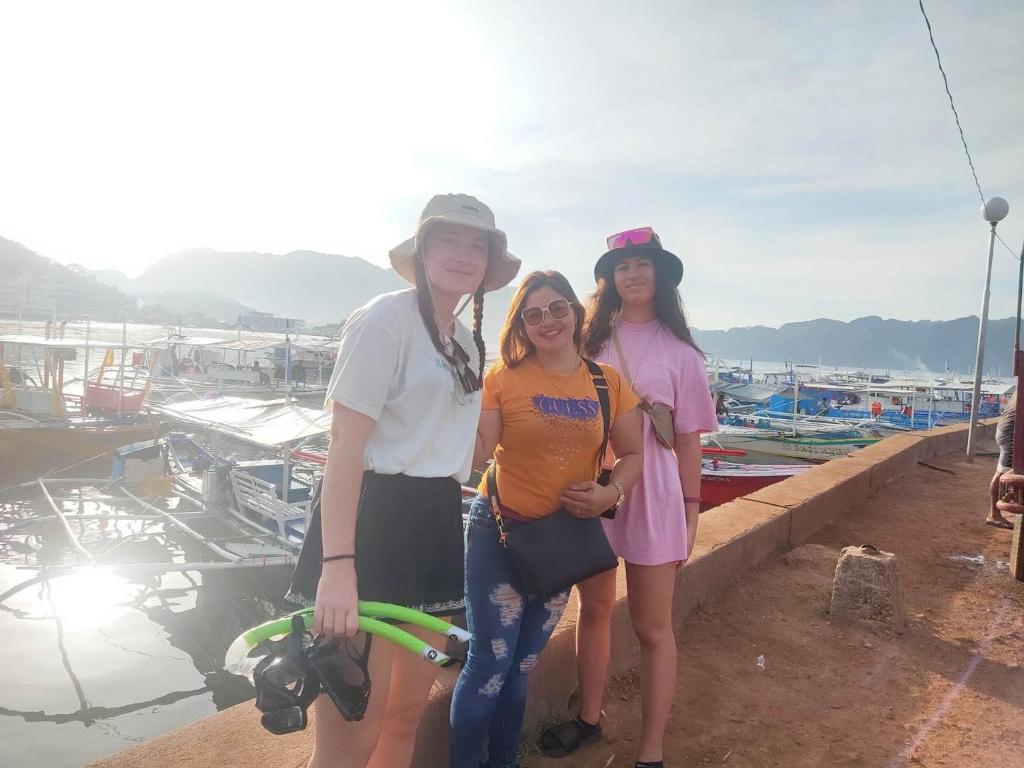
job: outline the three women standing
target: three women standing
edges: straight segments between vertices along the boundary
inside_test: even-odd
[[[476,462],[479,467],[493,455],[496,491],[489,494],[486,478],[472,507],[466,538],[466,617],[471,636],[468,658],[455,688],[451,712],[451,768],[479,768],[487,746],[489,768],[515,768],[526,698],[526,680],[560,618],[568,597],[568,589],[552,594],[531,594],[504,544],[505,534],[563,510],[580,518],[593,518],[620,504],[627,489],[637,481],[641,468],[641,429],[636,396],[610,365],[592,366],[581,356],[584,310],[566,279],[559,272],[532,272],[520,286],[512,302],[501,337],[501,360],[486,374]],[[617,457],[608,486],[596,482],[605,442],[600,387],[607,387],[611,444]],[[566,557],[572,555],[573,541],[563,542]]]
[[[452,701],[452,768],[478,768],[487,747],[489,768],[515,768],[525,703],[527,678],[566,607],[567,591],[535,595],[525,587],[502,541],[503,533],[563,510],[582,519],[618,509],[605,528],[610,543],[626,562],[631,616],[641,644],[643,727],[637,766],[658,766],[676,678],[671,606],[676,568],[690,556],[699,510],[700,432],[717,428],[702,359],[685,322],[678,291],[683,266],[649,228],[614,236],[595,269],[598,287],[589,319],[565,277],[555,271],[529,274],[516,293],[501,336],[501,361],[483,377],[485,349],[480,331],[484,292],[509,284],[519,270],[489,208],[467,195],[442,195],[429,201],[414,236],[391,251],[392,266],[416,288],[377,297],[348,318],[328,393],[333,410],[332,438],[323,483],[321,513],[312,519],[290,592],[292,601],[315,605],[315,632],[352,638],[357,632],[359,599],[393,603],[444,616],[465,608],[473,640]],[[371,651],[367,670],[375,688],[363,721],[347,722],[324,696],[317,703],[317,729],[310,767],[399,768],[410,764],[417,729],[436,669],[379,642]],[[566,754],[600,736],[600,708],[609,654],[610,618],[615,589],[614,569],[579,584],[582,604],[577,631],[581,701],[580,716],[545,733],[541,748],[550,755]],[[486,480],[472,510],[463,548],[460,483],[493,455],[496,505],[488,505]],[[606,434],[616,458],[607,486],[596,481]],[[473,335],[457,319],[459,301],[473,296]],[[602,411],[602,386],[607,389],[608,414]]]
[[[357,603],[360,599],[392,603],[439,615],[458,613],[464,606],[463,539],[460,483],[469,479],[481,400],[480,389],[485,353],[481,330],[484,293],[507,285],[518,272],[520,262],[508,253],[506,239],[488,206],[467,195],[440,195],[431,199],[422,213],[415,235],[389,252],[394,270],[416,287],[376,297],[349,317],[342,333],[337,362],[326,396],[333,409],[331,440],[322,486],[321,514],[312,519],[288,597],[294,602],[315,606],[315,633],[355,637],[358,623]],[[367,666],[374,690],[363,720],[347,722],[325,695],[316,701],[316,735],[310,768],[399,768],[410,764],[417,727],[437,669],[382,642],[373,645]],[[464,296],[473,296],[473,333],[456,319],[458,305]]]
[[[649,227],[609,236],[608,250],[595,265],[596,292],[591,303],[583,339],[585,352],[617,367],[640,398],[644,417],[643,469],[641,479],[628,495],[615,519],[604,522],[609,541],[625,562],[630,616],[641,647],[641,694],[642,724],[636,765],[641,768],[662,766],[664,734],[676,686],[676,650],[672,624],[672,602],[677,568],[687,560],[692,550],[700,511],[701,454],[700,433],[717,430],[716,415],[705,372],[704,359],[686,323],[678,290],[684,269],[679,258],[662,247],[659,236]],[[615,598],[615,572],[605,572],[579,585],[581,607],[577,631],[580,716],[545,731],[540,741],[542,752],[560,757],[601,738],[600,716],[610,650],[610,620]]]

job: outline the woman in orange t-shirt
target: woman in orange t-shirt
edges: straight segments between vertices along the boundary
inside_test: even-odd
[[[502,359],[485,375],[475,463],[478,467],[493,455],[504,526],[510,529],[547,516],[562,508],[579,517],[595,517],[620,503],[627,489],[639,479],[642,463],[642,434],[636,396],[612,366],[600,365],[608,384],[610,407],[610,442],[617,458],[607,487],[595,482],[604,432],[602,415],[594,381],[580,354],[584,310],[566,279],[556,271],[528,274],[514,297],[501,336]],[[473,504],[466,533],[466,615],[471,638],[468,658],[458,680],[452,702],[451,768],[478,768],[487,745],[489,768],[515,768],[526,696],[526,679],[560,618],[569,594],[537,595],[526,592],[500,539],[484,486]]]

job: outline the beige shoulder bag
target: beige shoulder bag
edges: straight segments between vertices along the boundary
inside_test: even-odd
[[[627,381],[640,401],[639,406],[649,416],[659,443],[670,450],[674,450],[674,415],[671,407],[662,403],[652,403],[637,393],[634,385],[634,379],[630,374],[616,331],[613,328],[612,337],[621,370]],[[639,362],[642,366],[643,359]]]

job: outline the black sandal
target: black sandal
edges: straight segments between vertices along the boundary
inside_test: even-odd
[[[603,737],[603,731],[600,724],[592,725],[586,723],[578,718],[574,718],[546,729],[541,735],[538,741],[538,747],[542,754],[548,757],[557,758],[566,756],[587,745],[600,741]]]

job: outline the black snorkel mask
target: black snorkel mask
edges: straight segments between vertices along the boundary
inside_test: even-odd
[[[363,634],[362,651],[354,652],[350,642],[341,637],[326,641],[313,637],[305,628],[302,616],[292,616],[292,630],[288,636],[278,641],[266,641],[268,653],[253,670],[252,678],[256,691],[256,706],[262,714],[261,723],[271,734],[282,735],[303,730],[308,723],[307,709],[323,692],[329,696],[343,718],[349,721],[360,721],[366,713],[371,688],[368,667],[371,639],[369,634]]]
[[[368,665],[372,637],[377,636],[437,667],[445,667],[462,661],[460,652],[472,637],[467,630],[412,608],[380,602],[359,601],[359,631],[355,638],[334,637],[327,639],[309,634],[315,623],[313,609],[307,608],[243,631],[226,649],[224,667],[228,672],[249,678],[256,690],[256,705],[261,713],[261,724],[273,734],[286,734],[303,730],[308,723],[307,709],[322,693],[326,693],[345,720],[358,721],[365,716],[371,689]],[[449,653],[438,649],[420,637],[402,629],[400,625],[411,625],[444,637],[453,648]]]

